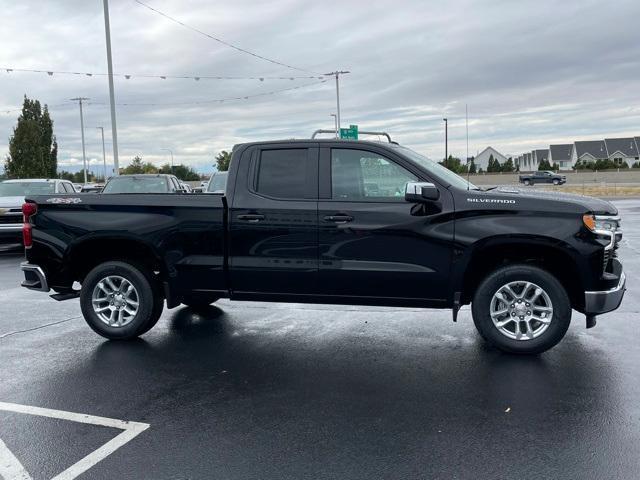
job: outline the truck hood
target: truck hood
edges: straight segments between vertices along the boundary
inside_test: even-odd
[[[604,215],[617,215],[617,208],[609,202],[598,198],[575,194],[552,191],[546,191],[529,188],[523,188],[508,186],[501,186],[485,193],[502,196],[503,195],[515,199],[520,198],[534,201],[537,200],[542,200],[546,202],[560,202],[566,205],[572,205],[587,212]]]
[[[0,196],[0,208],[21,208],[25,200],[24,196]]]

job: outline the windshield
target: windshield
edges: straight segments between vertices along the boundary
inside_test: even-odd
[[[0,196],[26,196],[30,195],[53,194],[55,193],[55,182],[28,182],[0,182]]]
[[[209,183],[207,191],[210,192],[223,192],[226,190],[227,172],[219,172],[213,174],[211,179]]]
[[[101,192],[106,194],[127,193],[167,193],[168,191],[167,182],[165,177],[117,177],[110,180]]]
[[[447,183],[455,187],[463,189],[469,189],[480,190],[480,189],[462,177],[436,162],[406,147],[392,144],[390,146],[396,150],[421,166],[429,173]]]

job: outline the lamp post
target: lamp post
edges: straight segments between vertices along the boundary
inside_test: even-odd
[[[84,184],[87,185],[87,169],[86,154],[85,145],[84,130],[83,111],[82,104],[83,100],[90,100],[86,97],[77,97],[69,100],[73,101],[78,101],[79,105],[80,114],[81,130],[82,150],[83,156],[84,180]]]
[[[448,120],[447,118],[443,118],[443,120],[445,124],[445,162],[447,161],[448,157]]]
[[[351,73],[348,71],[333,71],[335,72],[330,72],[323,75],[330,76],[335,76],[336,86],[336,95],[337,109],[336,113],[337,117],[337,122],[338,130],[341,126],[340,107],[339,83],[339,76],[341,75]]]
[[[337,118],[337,114],[331,113],[333,114],[329,114],[334,118],[335,132],[335,137],[336,139],[339,138],[338,123]]]
[[[103,0],[106,46],[109,90],[112,136],[114,167],[114,175],[119,176],[119,159],[117,137],[116,115],[115,104],[112,57],[109,13],[108,0]]]
[[[162,148],[161,150],[170,152],[171,158],[171,174],[175,173],[174,172],[174,159],[172,150],[167,148]]]
[[[106,157],[105,148],[104,131],[104,127],[100,126],[95,128],[101,130],[102,144],[103,157],[104,173],[104,180],[106,184],[107,178],[107,174]]]

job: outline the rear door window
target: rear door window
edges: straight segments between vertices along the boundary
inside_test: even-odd
[[[265,196],[283,199],[306,199],[315,198],[317,189],[317,183],[309,156],[309,149],[305,148],[295,149],[277,149],[261,150],[255,180],[255,192]]]

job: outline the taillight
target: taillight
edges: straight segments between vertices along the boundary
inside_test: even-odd
[[[23,237],[23,241],[25,248],[31,248],[33,243],[32,232],[32,227],[29,221],[30,217],[37,213],[37,205],[34,203],[24,203],[22,207],[23,217],[23,226],[22,231]]]

